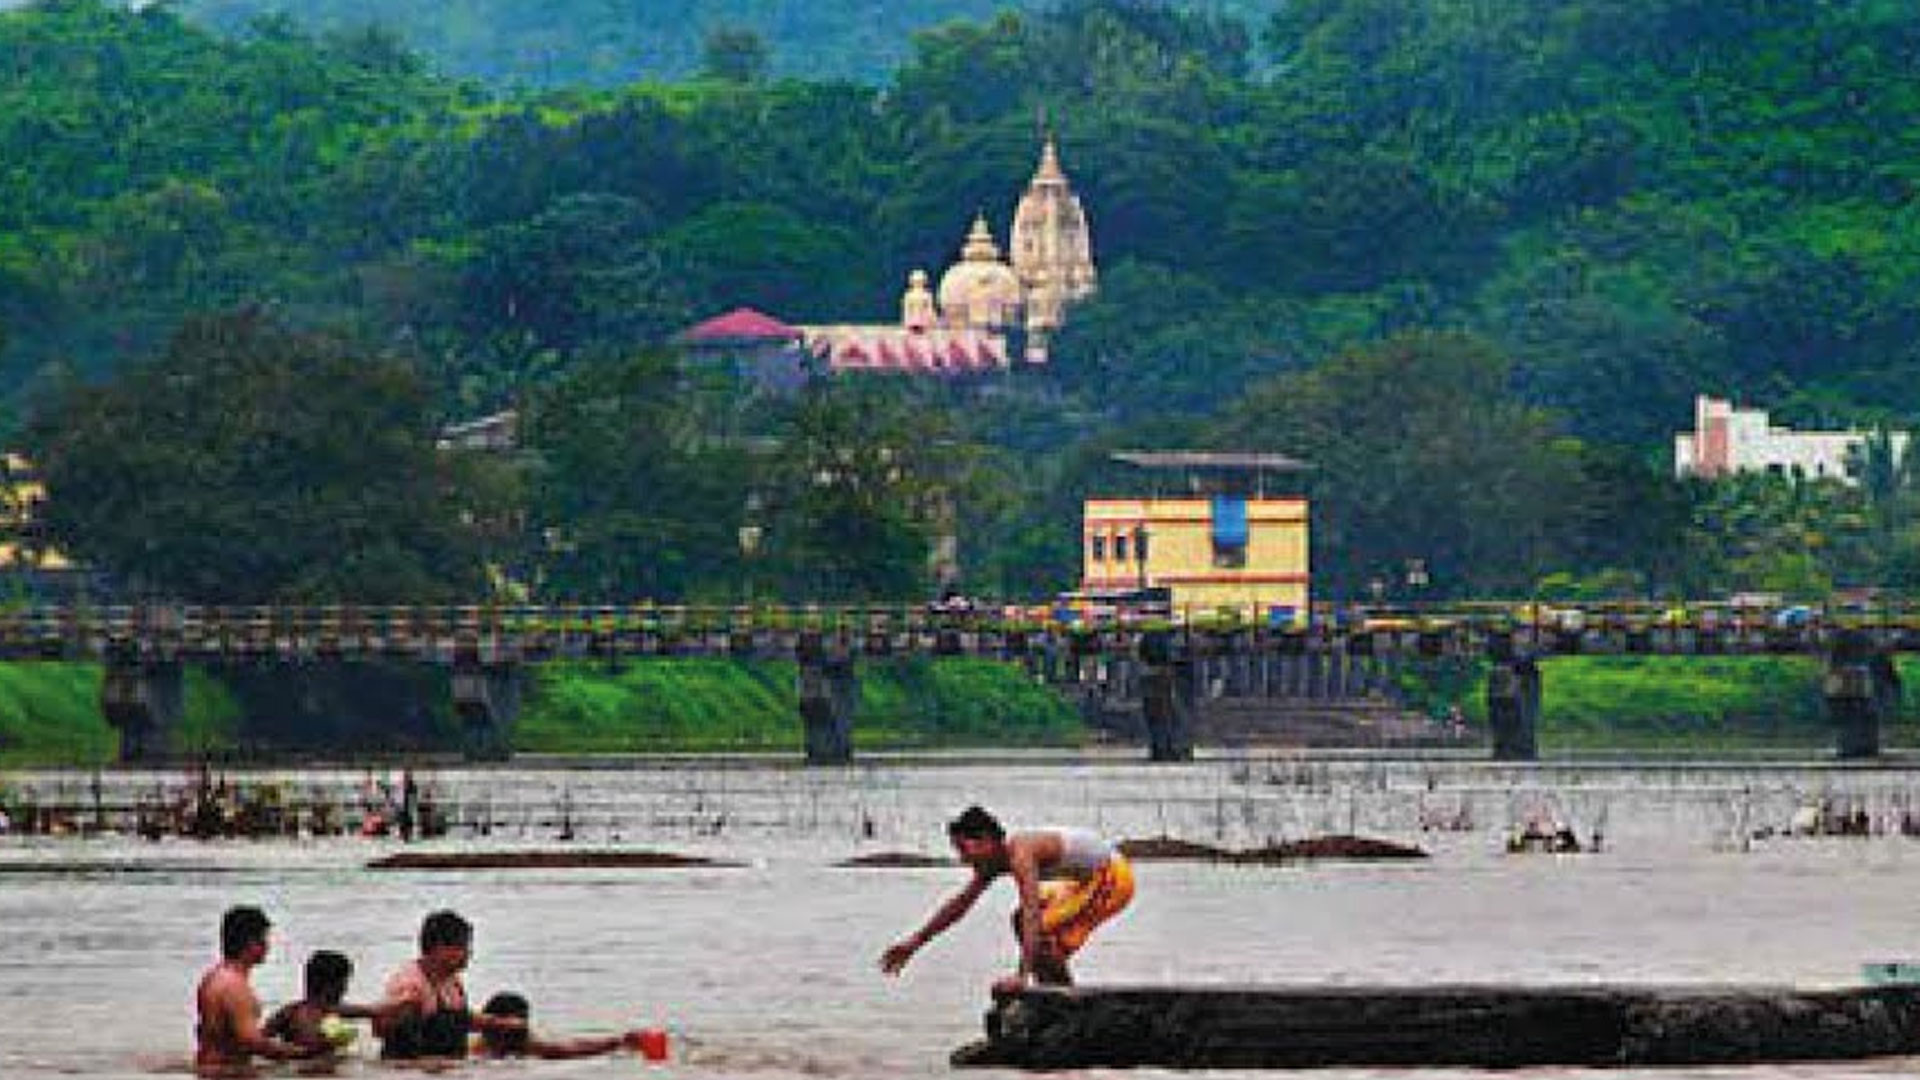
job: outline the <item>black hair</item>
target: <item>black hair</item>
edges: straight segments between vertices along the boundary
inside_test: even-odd
[[[466,946],[470,944],[472,937],[472,927],[466,920],[450,909],[431,913],[423,922],[419,939],[420,951],[424,953],[439,945]]]
[[[489,998],[481,1010],[484,1015],[496,1017],[515,1018],[525,1021],[530,1017],[530,1004],[527,998],[515,992],[499,992]],[[524,1052],[530,1037],[529,1029],[524,1026],[516,1030],[505,1031],[489,1030],[484,1035],[487,1041],[501,1052],[510,1053]]]
[[[223,958],[236,960],[248,947],[266,940],[267,932],[271,925],[270,921],[260,908],[248,905],[230,907],[224,914],[221,923],[221,946]]]
[[[484,1015],[525,1019],[530,1016],[530,1004],[527,998],[516,992],[507,991],[493,994],[484,1005],[482,1011]]]
[[[976,804],[967,808],[948,824],[947,831],[951,839],[970,838],[985,838],[999,841],[1005,839],[1005,830],[997,819],[988,811]]]
[[[304,970],[304,981],[306,997],[334,1002],[343,997],[354,968],[349,958],[338,952],[329,950],[319,950],[310,955]]]

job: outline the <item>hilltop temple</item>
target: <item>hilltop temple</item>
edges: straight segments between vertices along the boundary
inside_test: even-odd
[[[1027,364],[1047,363],[1051,340],[1064,324],[1070,306],[1094,293],[1097,283],[1088,218],[1060,163],[1054,139],[1046,139],[1036,171],[1012,215],[1010,259],[1003,255],[985,213],[977,214],[960,250],[960,259],[943,273],[935,290],[924,268],[909,272],[898,324],[830,324],[793,326],[746,308],[703,322],[680,335],[677,341],[696,351],[758,354],[748,366],[764,372],[770,357],[784,352],[828,371],[891,371],[908,373],[959,374],[1012,368],[1016,354]]]

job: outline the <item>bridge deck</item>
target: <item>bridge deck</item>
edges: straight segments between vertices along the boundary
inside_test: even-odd
[[[1617,611],[1531,623],[1481,611],[1337,624],[1254,626],[1221,619],[1185,622],[1136,620],[1095,625],[1037,622],[978,616],[940,616],[909,608],[806,609],[588,608],[573,607],[223,608],[166,606],[87,609],[33,608],[0,613],[0,660],[125,658],[201,661],[401,658],[445,663],[468,659],[489,663],[618,656],[727,656],[794,659],[822,655],[880,658],[903,655],[970,655],[1012,659],[1036,655],[1134,657],[1155,649],[1187,657],[1332,654],[1362,656],[1826,654],[1847,639],[1870,651],[1920,652],[1920,617],[1902,610],[1869,616],[1812,617],[1792,623],[1716,618],[1684,620]]]

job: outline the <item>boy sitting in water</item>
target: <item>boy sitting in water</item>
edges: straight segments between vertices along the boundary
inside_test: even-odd
[[[320,949],[311,955],[304,969],[305,998],[279,1008],[263,1027],[264,1034],[317,1054],[342,1050],[352,1042],[356,1032],[341,1021],[348,1019],[374,1019],[377,1010],[343,1003],[353,968],[350,960],[341,953]]]
[[[499,1023],[482,1028],[477,1049],[482,1056],[498,1059],[524,1057],[547,1059],[570,1059],[602,1055],[639,1047],[642,1033],[634,1030],[618,1036],[589,1037],[566,1040],[548,1040],[534,1036],[529,1026],[530,1005],[524,995],[503,991],[492,996],[483,1007],[481,1015],[505,1022],[518,1021],[517,1024]]]

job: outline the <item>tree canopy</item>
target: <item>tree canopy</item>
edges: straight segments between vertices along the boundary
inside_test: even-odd
[[[117,574],[136,592],[222,603],[289,601],[422,602],[475,594],[484,584],[475,533],[459,526],[465,499],[488,488],[460,472],[471,465],[435,452],[433,416],[425,387],[404,364],[358,355],[342,342],[280,329],[256,311],[189,321],[157,360],[129,370],[108,387],[73,386],[41,415],[27,441],[50,489],[61,493],[47,504],[47,527],[54,546]]]
[[[1044,130],[1055,134],[1091,220],[1103,289],[1073,312],[1046,368],[953,387],[889,387],[882,405],[840,403],[838,386],[761,412],[755,434],[880,454],[919,428],[938,432],[969,472],[947,509],[911,482],[844,522],[809,501],[853,496],[788,483],[784,506],[814,524],[769,542],[765,570],[791,591],[800,579],[774,570],[777,551],[831,520],[884,553],[885,574],[820,569],[835,590],[924,587],[900,552],[937,531],[939,514],[963,524],[966,564],[997,588],[1071,584],[1073,498],[1103,447],[1230,440],[1324,458],[1318,519],[1332,588],[1349,589],[1407,557],[1433,559],[1436,586],[1464,592],[1522,588],[1555,571],[1621,570],[1647,588],[1900,581],[1912,502],[1871,489],[1782,497],[1765,481],[1721,491],[1675,484],[1666,443],[1702,391],[1767,404],[1781,423],[1908,427],[1920,418],[1920,10],[1879,0],[1300,0],[1178,6],[1111,0],[990,11],[956,2],[949,22],[916,35],[878,75],[808,63],[808,36],[745,1],[711,24],[645,4],[608,30],[566,4],[378,4],[395,30],[368,29],[360,0],[303,4],[303,23],[241,0],[189,0],[130,11],[100,0],[47,0],[0,14],[0,375],[8,414],[31,415],[51,395],[34,438],[58,453],[62,425],[136,406],[139,360],[207,351],[193,326],[250,303],[288,335],[322,331],[342,355],[388,358],[419,382],[417,416],[459,417],[524,404],[536,416],[528,520],[573,523],[578,560],[549,559],[548,582],[683,594],[734,592],[724,549],[750,492],[773,482],[687,439],[657,451],[658,404],[685,384],[640,359],[694,319],[747,303],[793,321],[895,320],[901,281],[946,263],[983,207],[1002,237]],[[513,92],[438,75],[405,28],[430,25],[480,48],[510,40],[523,60]],[[686,38],[685,82],[628,82],[624,51],[665,23]],[[1713,529],[1750,511],[1780,541],[1746,552]],[[648,578],[624,549],[649,536],[686,559]],[[177,582],[184,564],[114,549],[116,569]],[[820,559],[855,541],[815,535]],[[628,415],[601,415],[598,396],[629,402]],[[1619,525],[1635,506],[1656,507],[1643,524]]]

